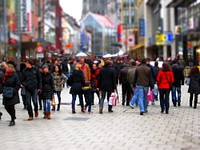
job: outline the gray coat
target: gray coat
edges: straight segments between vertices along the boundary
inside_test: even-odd
[[[188,93],[199,94],[200,94],[200,74],[194,74],[188,77],[190,77],[190,85],[189,83]]]

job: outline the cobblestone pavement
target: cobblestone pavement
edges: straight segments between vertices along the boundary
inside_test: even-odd
[[[150,105],[148,113],[140,117],[138,108],[132,109],[127,106],[123,107],[120,102],[116,107],[113,108],[114,113],[107,113],[107,104],[102,115],[98,113],[98,103],[96,99],[92,114],[87,114],[89,113],[82,114],[78,105],[76,108],[77,114],[71,114],[71,95],[69,95],[69,89],[65,88],[62,94],[62,101],[61,110],[53,112],[51,120],[44,120],[42,112],[41,110],[39,116],[32,121],[25,121],[28,117],[27,111],[22,109],[22,103],[16,105],[16,110],[17,116],[16,125],[13,127],[8,127],[10,117],[0,103],[0,109],[3,113],[2,119],[0,122],[0,150],[47,150],[76,150],[76,149],[80,150],[84,149],[89,150],[148,150],[200,150],[200,104],[196,110],[188,107],[188,99],[187,86],[182,86],[182,106],[175,108],[171,106],[170,109],[169,114],[161,114],[160,111],[159,101],[154,105]]]

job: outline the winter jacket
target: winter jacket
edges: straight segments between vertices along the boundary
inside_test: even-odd
[[[161,70],[158,72],[157,81],[158,89],[170,89],[171,86],[174,82],[174,76],[172,71],[165,71]]]
[[[14,89],[14,93],[12,98],[9,98],[3,97],[3,105],[13,105],[19,103],[20,103],[19,94],[18,96],[18,91],[20,88],[20,80],[18,74],[14,72],[15,73],[13,73],[7,77],[4,83],[3,82],[3,86],[9,87],[13,87]]]
[[[38,69],[34,67],[30,68],[26,68],[23,70],[21,78],[22,84],[26,89],[27,90],[32,91],[36,89],[40,89],[42,88],[42,84],[41,75]]]
[[[129,68],[127,75],[128,82],[131,84],[133,84],[134,77],[136,68],[137,67],[133,66]]]
[[[85,82],[90,82],[91,80],[91,73],[90,68],[88,64],[84,63],[81,67],[81,71],[83,72],[85,80]]]
[[[128,83],[128,78],[127,77],[128,71],[130,67],[127,66],[122,69],[121,70],[119,74],[119,82],[120,84],[124,83]]]
[[[96,69],[98,70],[92,70],[91,75],[91,84],[92,88],[96,88],[95,89],[99,87],[98,78],[99,80],[100,69]]]
[[[180,86],[181,84],[184,85],[184,76],[183,69],[181,69],[181,67],[176,63],[172,65],[172,69],[174,76],[174,81],[173,86]]]
[[[60,76],[59,73],[54,72],[53,74],[54,82],[54,90],[57,91],[62,91],[63,87],[63,85],[66,81],[67,80],[66,76],[62,73]]]
[[[53,94],[54,88],[54,81],[53,77],[51,73],[42,73],[42,91],[41,96],[42,94],[42,99],[51,99]]]
[[[108,66],[104,67],[103,69],[101,69],[99,77],[99,84],[100,90],[103,90],[114,91],[116,88],[115,70],[112,68]]]
[[[188,93],[199,94],[200,94],[200,74],[193,74],[189,76],[190,80],[189,88],[188,89]]]
[[[70,90],[70,94],[82,94],[82,87],[85,86],[85,81],[83,73],[81,70],[77,70],[75,69],[72,74],[73,80],[72,85]]]
[[[133,83],[133,87],[136,87],[136,85],[147,87],[150,87],[152,90],[154,86],[154,83],[151,70],[150,68],[145,65],[147,64],[143,64],[143,65],[137,67],[136,69],[134,78]]]

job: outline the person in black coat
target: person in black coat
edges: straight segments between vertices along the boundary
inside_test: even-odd
[[[116,86],[115,71],[114,69],[110,67],[110,63],[111,62],[107,61],[106,60],[104,68],[100,71],[99,80],[99,87],[101,92],[101,96],[99,106],[99,113],[102,114],[103,112],[103,108],[104,100],[106,96],[106,92],[107,94],[107,99],[109,102],[109,98],[112,92],[114,92],[115,89],[116,91]],[[108,105],[108,112],[113,112],[112,107],[112,105]]]
[[[31,98],[34,106],[35,116],[36,117],[38,117],[39,113],[38,112],[38,103],[37,96],[38,92],[41,92],[42,84],[41,78],[41,74],[37,68],[34,65],[33,61],[31,59],[27,59],[29,60],[26,60],[26,67],[23,71],[21,75],[21,81],[24,88],[25,86],[25,91],[27,106],[28,114],[29,116],[28,121],[34,120],[33,119],[33,111],[31,103]]]
[[[15,124],[16,115],[15,112],[15,104],[16,104],[20,103],[19,94],[18,96],[18,91],[20,88],[20,80],[18,75],[15,71],[15,69],[13,65],[9,64],[8,63],[8,68],[7,66],[3,81],[3,85],[4,89],[8,88],[12,88],[13,89],[12,96],[13,97],[7,97],[3,89],[3,105],[4,105],[6,110],[9,114],[11,116],[11,120],[9,124],[9,126],[14,126]]]
[[[41,94],[43,102],[44,115],[44,119],[49,118],[47,119],[51,119],[50,114],[51,116],[51,100],[53,95],[54,87],[54,81],[53,76],[49,70],[48,65],[44,64],[42,68],[43,68],[42,79],[42,92]]]
[[[184,73],[180,66],[176,60],[175,60],[171,63],[173,63],[172,65],[172,69],[174,76],[174,83],[172,85],[172,101],[175,108],[178,101],[178,106],[182,105],[181,104],[181,85],[184,85]],[[177,95],[176,93],[177,91]]]
[[[194,109],[198,108],[197,107],[198,96],[200,93],[200,74],[199,70],[197,66],[193,66],[195,67],[192,67],[189,74],[190,82],[189,84],[188,93],[190,93],[190,107],[192,107],[193,99],[193,95],[194,97]]]
[[[72,94],[72,112],[73,114],[76,113],[75,109],[75,105],[76,97],[78,94],[79,98],[79,99],[81,107],[81,110],[84,114],[85,110],[84,107],[83,96],[82,87],[85,86],[85,82],[84,75],[80,68],[82,66],[78,64],[77,64],[74,71],[73,71],[72,75],[73,79],[71,88],[70,90],[70,94]]]

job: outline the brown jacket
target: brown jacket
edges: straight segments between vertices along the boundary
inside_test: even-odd
[[[152,90],[154,86],[153,79],[151,71],[151,69],[145,65],[142,65],[138,67],[137,66],[136,70],[133,83],[133,87],[136,87],[136,85],[147,87],[151,87]]]
[[[88,64],[84,63],[81,67],[81,69],[84,75],[85,81],[86,82],[92,81],[91,80],[91,73],[90,68]]]

